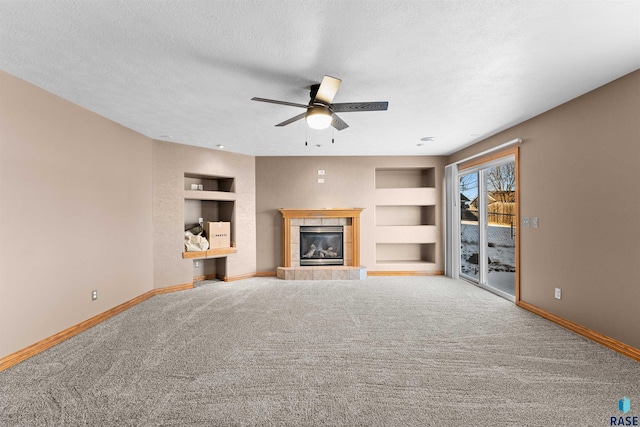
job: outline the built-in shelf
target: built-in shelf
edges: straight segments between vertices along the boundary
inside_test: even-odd
[[[436,259],[436,243],[439,239],[436,221],[438,216],[437,209],[439,197],[435,167],[397,167],[393,168],[375,168],[375,234],[374,238],[376,247],[375,262],[382,270],[410,270],[414,269],[429,270],[434,268]]]
[[[438,194],[436,188],[400,188],[396,189],[375,189],[375,199],[374,201],[376,206],[432,206],[437,204]]]
[[[397,264],[420,263],[435,263],[435,243],[376,243],[376,264]]]
[[[198,174],[186,172],[184,176],[183,198],[184,202],[184,230],[189,229],[197,225],[202,221],[206,229],[206,223],[213,222],[230,222],[230,235],[232,247],[214,248],[204,251],[182,252],[182,259],[201,262],[192,262],[193,277],[214,277],[219,276],[223,277],[227,275],[227,257],[238,252],[232,240],[235,233],[235,204],[236,200],[235,185],[235,178],[223,176]],[[212,240],[207,236],[210,244]]]
[[[376,206],[375,217],[376,226],[413,226],[436,225],[436,213],[435,206],[408,205],[402,206]]]
[[[436,188],[435,168],[430,167],[428,168],[376,168],[375,173],[375,189],[406,188]]]
[[[184,190],[184,200],[197,200],[220,201],[236,201],[236,194],[231,192],[213,191]]]
[[[182,256],[185,259],[198,259],[217,258],[237,253],[237,249],[234,247],[230,247],[228,248],[217,248],[211,249],[204,251],[197,251],[183,252]]]
[[[235,179],[230,177],[197,174],[191,173],[184,173],[184,190],[192,190],[191,185],[202,186],[202,190],[199,189],[194,191],[202,191],[206,192],[210,191],[215,192],[235,192]]]
[[[375,230],[375,243],[431,243],[436,241],[438,230],[436,226],[429,225],[427,226],[378,226]]]

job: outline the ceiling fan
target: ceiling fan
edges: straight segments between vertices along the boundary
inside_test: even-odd
[[[254,97],[251,100],[303,108],[307,111],[275,125],[277,127],[285,126],[304,118],[310,127],[316,129],[322,129],[332,126],[339,131],[350,127],[335,113],[366,111],[380,111],[387,110],[388,106],[388,102],[366,102],[344,103],[332,103],[333,100],[341,83],[340,79],[325,75],[321,83],[312,85],[310,89],[310,100],[308,105],[297,103]]]

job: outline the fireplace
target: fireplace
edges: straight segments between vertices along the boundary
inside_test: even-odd
[[[343,244],[344,240],[343,235],[343,226],[300,226],[300,266],[307,266],[330,265],[344,265]]]

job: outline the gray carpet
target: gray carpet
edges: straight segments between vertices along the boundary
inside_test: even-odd
[[[440,277],[374,278],[359,281],[307,282],[257,278],[232,283],[210,282],[188,291],[157,296],[41,354],[0,373],[0,426],[144,426],[167,425],[230,426],[234,425],[285,426],[343,425],[355,426],[606,426],[611,416],[620,416],[616,401],[625,396],[631,399],[631,415],[640,415],[640,364],[554,325],[468,283]]]

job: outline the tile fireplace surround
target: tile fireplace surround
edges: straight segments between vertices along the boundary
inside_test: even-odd
[[[363,208],[328,208],[326,209],[280,209],[283,219],[283,266],[277,268],[277,277],[286,280],[358,280],[366,278],[366,267],[360,265],[360,214]],[[299,230],[301,225],[342,225],[344,229],[344,266],[300,266]]]

